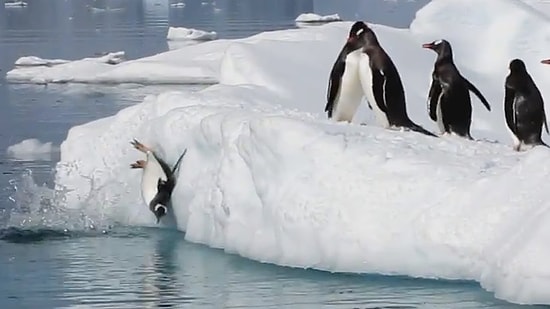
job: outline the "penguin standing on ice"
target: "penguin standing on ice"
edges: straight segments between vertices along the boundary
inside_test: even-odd
[[[514,150],[520,151],[523,145],[535,146],[536,145],[545,145],[541,138],[543,124],[548,134],[548,126],[546,120],[542,95],[533,80],[529,74],[523,61],[519,59],[515,59],[510,62],[509,66],[510,72],[505,81],[505,90],[504,107],[506,123],[511,132],[514,139]]]
[[[437,123],[441,133],[453,133],[457,135],[471,139],[470,131],[472,111],[471,101],[469,91],[472,91],[490,112],[490,105],[481,93],[474,85],[461,75],[453,61],[453,56],[451,46],[449,42],[445,40],[439,40],[431,43],[422,44],[423,48],[431,49],[437,53],[437,57],[432,75],[432,81],[429,92],[428,99],[428,108],[430,118]]]
[[[139,168],[143,169],[142,180],[141,182],[142,196],[155,216],[158,224],[161,218],[166,215],[171,195],[176,183],[175,174],[187,150],[186,148],[171,170],[168,164],[160,158],[153,150],[134,139],[131,143],[136,149],[146,154],[146,160],[139,160],[129,166],[134,169]]]
[[[359,72],[358,67],[361,53],[360,49],[363,45],[361,34],[368,28],[363,22],[359,21],[352,25],[348,38],[337,58],[331,70],[327,92],[327,102],[325,108],[329,119],[333,119],[337,121],[346,121],[351,122],[356,111],[361,102],[364,95],[359,78]]]
[[[360,35],[360,39],[362,43],[361,55],[359,65],[359,75],[363,90],[369,105],[374,111],[378,121],[384,128],[395,127],[401,127],[432,136],[436,136],[412,121],[407,114],[405,92],[398,70],[389,56],[379,43],[376,35],[373,30],[365,26],[364,30]]]

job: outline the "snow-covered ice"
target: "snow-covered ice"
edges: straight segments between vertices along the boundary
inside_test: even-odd
[[[26,57],[21,57],[15,62],[15,66],[50,66],[68,63],[68,62],[72,62],[70,60],[58,59],[45,59],[34,56],[24,56]]]
[[[174,73],[194,64],[202,68],[209,67],[218,84],[194,93],[170,92],[147,97],[143,103],[126,108],[113,116],[72,128],[61,146],[61,161],[57,166],[56,185],[65,192],[66,208],[98,207],[108,217],[127,224],[155,226],[155,220],[141,199],[138,171],[128,169],[128,164],[140,158],[128,142],[134,138],[154,147],[172,164],[184,148],[189,149],[182,163],[173,197],[173,222],[188,239],[263,262],[341,272],[389,274],[431,278],[476,280],[499,298],[518,303],[550,304],[550,189],[550,150],[541,146],[522,153],[513,152],[503,117],[503,84],[511,58],[522,57],[544,96],[549,97],[550,67],[539,63],[550,56],[550,20],[519,0],[434,0],[420,11],[409,30],[371,25],[400,71],[407,94],[409,114],[414,121],[435,132],[436,127],[426,113],[426,101],[435,54],[420,47],[422,43],[444,38],[452,43],[458,69],[483,92],[494,108],[488,113],[477,99],[473,99],[473,141],[451,137],[433,138],[416,133],[387,130],[374,125],[367,107],[363,105],[353,124],[332,123],[323,112],[329,71],[348,33],[351,22],[333,23],[313,28],[268,32],[247,39],[213,41],[122,64],[107,73],[120,81],[136,78],[132,74],[155,73],[148,81],[182,78]]]
[[[13,158],[20,160],[30,160],[43,159],[47,160],[51,159],[52,152],[59,151],[59,148],[53,145],[52,142],[46,142],[44,143],[37,139],[33,138],[29,139],[26,139],[16,144],[9,146],[6,151],[7,155]]]
[[[321,15],[313,13],[301,13],[295,20],[296,22],[303,23],[324,23],[337,21],[341,21],[341,17],[337,14],[325,15]]]
[[[19,58],[15,63],[16,67],[6,74],[6,78],[12,82],[49,83],[86,82],[93,80],[93,76],[112,69],[116,65],[118,65],[125,61],[125,52],[119,51],[107,53],[101,56],[85,58],[75,61],[60,59],[44,59],[34,56],[27,56]]]
[[[167,36],[167,40],[189,40],[204,41],[208,41],[217,39],[217,33],[213,31],[211,32],[190,28],[178,27],[169,27]]]

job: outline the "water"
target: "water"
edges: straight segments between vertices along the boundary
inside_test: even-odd
[[[0,308],[114,308],[170,307],[211,308],[444,308],[516,308],[521,307],[497,300],[473,282],[453,282],[370,275],[348,275],[293,269],[258,263],[203,246],[186,242],[182,233],[176,231],[120,226],[98,220],[92,225],[75,214],[61,213],[55,208],[55,197],[52,192],[54,167],[60,152],[27,158],[13,158],[6,155],[6,147],[32,137],[59,146],[70,127],[113,114],[125,107],[142,101],[145,95],[173,89],[196,92],[200,87],[165,86],[145,87],[137,86],[49,85],[8,85],[3,77],[19,56],[35,55],[47,58],[79,59],[100,52],[124,50],[131,59],[169,50],[165,37],[168,26],[183,26],[217,31],[221,38],[237,38],[268,30],[292,28],[297,14],[311,11],[323,14],[338,13],[345,19],[363,19],[405,28],[424,1],[288,0],[247,0],[187,1],[184,9],[170,8],[167,1],[115,0],[111,1],[73,0],[28,0],[29,8],[0,10],[0,211]],[[91,9],[98,8],[122,9],[109,12]]]

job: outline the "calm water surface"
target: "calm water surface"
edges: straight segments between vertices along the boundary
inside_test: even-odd
[[[361,19],[403,27],[408,25],[418,7],[428,1],[292,0],[245,0],[187,1],[184,9],[171,8],[168,1],[117,0],[112,1],[62,0],[28,0],[28,8],[0,9],[0,308],[156,308],[161,307],[222,308],[520,308],[500,301],[471,282],[451,282],[368,275],[341,275],[261,264],[216,250],[184,241],[182,233],[168,230],[115,226],[108,222],[101,222],[101,229],[79,221],[78,217],[58,213],[52,203],[53,169],[60,152],[27,158],[11,158],[6,153],[6,148],[25,139],[34,138],[60,146],[70,127],[113,114],[125,107],[141,102],[144,96],[170,90],[196,91],[201,87],[171,86],[144,87],[136,86],[50,85],[46,86],[6,84],[4,76],[19,56],[32,55],[48,58],[80,59],[101,52],[124,50],[130,60],[170,49],[165,39],[168,26],[183,26],[216,31],[223,38],[237,38],[268,30],[292,28],[294,18],[302,12],[339,13],[344,19]]]

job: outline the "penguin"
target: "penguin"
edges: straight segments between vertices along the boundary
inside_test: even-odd
[[[403,128],[422,133],[427,135],[436,137],[436,135],[428,131],[411,120],[407,113],[405,92],[400,75],[391,58],[381,46],[374,31],[370,27],[365,27],[363,32],[359,34],[362,45],[361,54],[359,64],[359,76],[364,93],[369,104],[374,111],[379,124],[386,128],[395,127]]]
[[[359,78],[359,72],[358,68],[361,51],[362,43],[360,39],[362,33],[368,29],[365,23],[358,21],[351,26],[349,33],[348,38],[331,69],[327,92],[327,102],[325,108],[329,119],[333,119],[337,121],[344,121],[351,122],[357,109],[361,102],[364,95]]]
[[[160,158],[152,149],[134,139],[131,143],[137,150],[146,154],[146,160],[138,160],[129,166],[133,169],[143,168],[141,184],[142,197],[148,205],[150,210],[155,216],[158,224],[161,218],[167,214],[168,210],[168,204],[170,200],[172,192],[176,184],[175,173],[188,149],[184,150],[172,169],[168,165],[165,161]]]
[[[432,74],[432,80],[428,97],[428,112],[431,119],[436,122],[442,134],[450,133],[470,139],[472,139],[470,132],[472,112],[472,106],[469,91],[472,91],[484,105],[488,111],[492,111],[490,105],[482,94],[472,83],[462,76],[453,61],[453,55],[451,46],[449,42],[445,40],[438,40],[431,43],[422,44],[423,48],[431,49],[437,53],[437,57]]]
[[[523,145],[535,146],[536,145],[545,145],[541,138],[543,124],[548,134],[548,127],[545,114],[543,98],[538,88],[529,74],[523,61],[519,59],[513,59],[509,65],[510,72],[505,81],[505,89],[504,108],[506,123],[510,131],[514,140],[514,151],[520,151]]]

